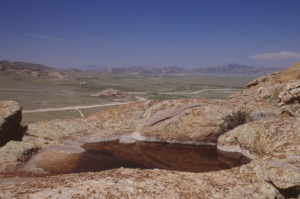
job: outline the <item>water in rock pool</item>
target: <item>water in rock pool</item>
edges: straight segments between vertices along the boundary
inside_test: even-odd
[[[62,174],[84,172],[90,172],[101,171],[123,167],[124,168],[131,168],[152,169],[156,168],[170,170],[194,172],[204,172],[228,169],[243,164],[250,162],[250,160],[239,153],[223,152],[217,149],[216,146],[208,145],[198,145],[176,144],[149,142],[138,142],[127,144],[120,143],[117,141],[111,141],[107,142],[91,143],[81,146],[86,150],[82,153],[74,153],[72,154],[57,150],[42,151],[30,160],[21,164],[17,170],[10,171],[0,174],[7,177],[24,176],[44,176]]]
[[[109,141],[111,142],[90,143],[82,146],[86,151],[82,153],[76,163],[76,166],[67,172],[69,173],[95,171],[100,171],[122,167],[127,168],[143,168],[152,169],[156,168],[179,171],[202,172],[213,171],[227,169],[243,164],[248,163],[250,160],[239,153],[223,152],[218,150],[216,146],[204,145],[196,145],[174,144],[163,143],[143,142],[139,142],[128,144],[122,144],[117,141]]]

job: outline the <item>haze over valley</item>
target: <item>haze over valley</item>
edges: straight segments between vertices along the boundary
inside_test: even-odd
[[[13,100],[21,103],[24,110],[23,122],[34,122],[47,119],[62,118],[73,118],[92,113],[119,103],[124,103],[142,98],[146,99],[161,100],[187,98],[197,98],[202,97],[220,99],[225,99],[231,94],[244,88],[249,81],[261,74],[278,70],[277,68],[260,68],[234,64],[196,69],[187,69],[175,67],[167,67],[163,68],[153,67],[141,67],[105,68],[91,70],[73,69],[57,69],[44,65],[25,62],[18,62],[0,61],[0,82],[1,80],[0,92],[2,100]],[[62,110],[43,112],[29,112],[35,110],[49,108],[62,108]],[[96,93],[103,90],[109,93],[102,95]],[[67,107],[81,106],[80,112],[74,108]]]

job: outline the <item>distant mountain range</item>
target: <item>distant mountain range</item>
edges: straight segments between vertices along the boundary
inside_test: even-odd
[[[175,66],[162,67],[144,66],[117,67],[106,67],[93,65],[89,65],[89,67],[76,68],[64,70],[55,69],[41,64],[30,63],[26,62],[20,62],[0,61],[0,74],[22,74],[32,76],[34,77],[45,76],[53,78],[67,79],[67,76],[63,73],[68,71],[79,72],[86,70],[91,70],[97,72],[105,73],[134,74],[148,75],[165,74],[195,74],[195,73],[227,75],[264,75],[272,72],[280,70],[284,68],[272,68],[256,67],[244,65],[236,64],[228,64],[215,66],[196,68],[182,68]]]
[[[186,73],[189,71],[186,69],[180,68],[175,66],[165,67],[162,68],[150,66],[133,66],[129,67],[110,68],[112,67],[105,68],[101,68],[97,70],[100,72],[109,73],[117,73],[136,74],[171,74]]]
[[[206,67],[202,68],[192,69],[192,72],[206,73],[213,74],[234,74],[261,75],[266,74],[283,69],[283,67],[273,68],[257,67],[244,65],[236,64],[232,63],[234,64],[217,65],[217,66]]]
[[[235,75],[233,74],[240,75],[262,75],[270,73],[276,71],[283,69],[281,68],[272,68],[256,67],[244,65],[236,64],[224,64],[226,65],[221,65],[208,67],[194,68],[182,68],[175,66],[164,67],[162,68],[150,66],[144,66],[122,67],[118,67],[114,68],[110,67],[105,68],[103,67],[98,69],[97,71],[107,73],[117,73],[138,74],[187,74],[192,73],[215,74],[223,74],[228,75],[230,74]]]

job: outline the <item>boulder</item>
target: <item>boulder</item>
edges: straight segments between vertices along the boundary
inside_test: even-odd
[[[292,102],[293,98],[293,96],[291,94],[287,93],[288,94],[285,94],[281,100],[285,103],[287,104]]]
[[[0,147],[6,144],[8,141],[13,140],[21,140],[24,132],[25,128],[21,126],[22,114],[22,109],[20,105],[15,102],[11,101],[0,101]]]
[[[291,93],[293,95],[298,97],[300,93],[300,88],[298,88],[291,90],[290,94]]]
[[[7,143],[7,144],[0,148],[0,171],[7,170],[7,169],[11,170],[20,162],[25,162],[30,159],[31,155],[32,155],[39,149],[32,143],[27,143],[15,141],[11,141]]]
[[[291,118],[252,122],[238,127],[227,133],[219,137],[218,142],[218,146],[219,150],[240,152],[252,158],[257,158],[248,165],[257,175],[267,181],[271,181],[278,189],[287,189],[293,187],[300,187],[300,117],[296,118]]]
[[[240,107],[222,100],[191,99],[187,99],[183,100],[171,100],[158,103],[148,108],[144,113],[142,122],[139,123],[135,133],[143,137],[147,140],[147,138],[152,138],[153,140],[157,140],[171,142],[178,142],[185,143],[183,142],[206,143],[216,143],[220,126],[225,116],[230,114],[234,111],[237,111]]]
[[[300,88],[297,86],[300,86],[300,82],[299,80],[295,80],[285,84],[286,86],[282,88],[280,93],[278,94],[277,98],[279,103],[282,102],[283,104],[300,103]]]

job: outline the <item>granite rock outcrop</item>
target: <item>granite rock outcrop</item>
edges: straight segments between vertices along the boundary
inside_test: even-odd
[[[168,198],[296,198],[300,193],[300,128],[298,90],[300,62],[284,71],[269,75],[258,79],[248,85],[248,89],[235,94],[228,100],[187,99],[158,102],[150,101],[141,101],[116,107],[96,113],[84,118],[72,120],[57,120],[40,122],[30,125],[22,142],[26,145],[25,151],[35,148],[39,148],[38,152],[16,168],[12,163],[9,170],[3,170],[0,185],[0,198]],[[106,141],[104,140],[118,140],[129,143],[137,140],[195,144],[216,144],[219,150],[240,152],[252,159],[250,163],[227,170],[199,173],[172,171],[157,169],[126,169],[122,168],[100,172],[92,172],[42,177],[35,177],[34,180],[26,178],[12,179],[7,177],[5,172],[20,171],[33,173],[39,169],[45,172],[47,166],[54,165],[72,166],[72,164],[65,164],[66,160],[73,162],[78,160],[71,154],[84,152],[80,145],[86,143]],[[240,125],[222,135],[218,134],[225,117],[238,110],[242,110],[250,114],[246,124]],[[14,162],[24,151],[22,146],[16,156],[8,156],[0,155]],[[8,142],[5,151],[10,148]]]
[[[300,78],[300,61],[297,62],[297,63],[291,66],[284,70],[278,72],[272,73],[268,75],[258,78],[252,81],[247,84],[247,88],[253,88],[264,87],[280,83],[286,83],[292,80],[299,80]]]

